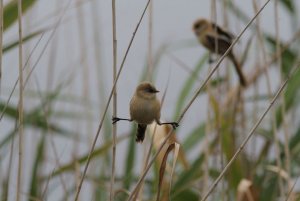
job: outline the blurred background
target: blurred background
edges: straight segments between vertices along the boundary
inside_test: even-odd
[[[74,200],[86,162],[113,85],[113,63],[112,2],[107,0],[52,0],[23,0],[22,33],[23,74],[24,78],[23,103],[23,163],[19,165],[19,112],[20,89],[17,82],[19,77],[19,59],[18,8],[16,0],[4,0],[1,15],[3,20],[0,98],[1,117],[0,122],[0,190],[1,200],[17,200],[17,186],[20,185],[20,200]],[[138,194],[138,200],[155,200],[160,189],[159,200],[201,200],[264,112],[286,78],[291,77],[287,85],[240,154],[207,200],[237,200],[241,201],[260,200],[299,200],[300,186],[297,182],[300,170],[300,137],[299,94],[300,72],[295,70],[299,64],[299,39],[300,35],[299,16],[300,2],[296,0],[274,0],[269,2],[232,49],[242,65],[249,84],[247,88],[240,88],[232,63],[226,57],[185,114],[183,119],[148,173]],[[152,0],[137,31],[117,83],[117,116],[129,118],[129,102],[139,82],[143,80],[151,80],[160,91],[158,98],[164,98],[161,117],[163,121],[176,121],[196,92],[200,88],[220,57],[209,53],[197,40],[192,30],[193,23],[200,18],[212,20],[237,37],[266,1],[262,0],[222,0],[162,1]],[[135,142],[136,124],[119,121],[117,128],[114,193],[114,200],[125,200],[136,185],[148,161],[148,154],[153,157],[162,140],[171,128],[165,127],[149,130],[142,145]],[[79,200],[108,200],[110,196],[113,156],[113,136],[111,120],[113,108],[110,104],[79,196]],[[116,6],[117,69],[119,69],[135,29],[148,1],[144,0],[117,1]],[[166,151],[174,142],[180,144],[179,153]],[[22,172],[21,183],[18,179],[18,171],[21,167]],[[209,56],[213,57],[216,62],[208,63]],[[159,174],[159,170],[165,170],[163,179]],[[172,160],[176,160],[176,166],[172,168]],[[166,167],[161,166],[166,161]]]

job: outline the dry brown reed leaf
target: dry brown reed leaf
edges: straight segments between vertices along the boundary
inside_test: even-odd
[[[159,201],[160,199],[160,195],[161,189],[162,189],[164,193],[167,187],[168,189],[168,185],[162,185],[162,184],[167,182],[163,182],[164,180],[164,174],[166,169],[167,159],[169,154],[175,147],[175,143],[173,143],[169,145],[165,153],[164,154],[160,168],[159,173],[159,181],[157,193],[157,197],[156,201]],[[162,200],[164,200],[163,198]]]
[[[258,199],[258,194],[254,188],[253,185],[252,181],[251,181],[247,179],[242,179],[239,184],[238,186],[237,193],[237,201],[257,201]]]
[[[174,142],[175,143],[170,144],[167,149],[163,157],[163,159],[160,167],[159,176],[159,181],[157,195],[157,201],[167,201],[169,200],[171,187],[172,179],[175,168],[176,162],[178,157],[179,149],[180,151],[180,146],[178,143]],[[169,180],[164,179],[164,176],[166,168],[168,156],[169,154],[174,148],[174,154],[173,163]],[[160,197],[160,193],[162,189],[163,195],[161,199]],[[168,184],[169,182],[169,186]]]
[[[152,123],[149,127],[149,132],[151,140],[153,136],[153,142],[155,149],[158,149],[165,138],[172,129],[173,128],[169,125],[165,125],[159,126],[158,127],[156,123]],[[164,154],[169,146],[170,145],[174,143],[176,143],[180,144],[176,137],[176,133],[173,131],[171,136],[168,140],[166,144],[164,145],[162,150],[159,154],[157,158],[158,165],[159,164],[161,164]],[[178,158],[179,161],[185,170],[186,170],[189,168],[189,164],[184,152],[182,149],[179,149]],[[170,169],[169,167],[168,167],[167,168],[168,173]],[[156,126],[156,130],[155,128]]]

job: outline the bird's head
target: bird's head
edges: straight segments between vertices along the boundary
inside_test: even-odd
[[[201,18],[201,19],[196,20],[193,25],[193,29],[194,33],[198,36],[206,29],[209,27],[209,22],[205,19]]]
[[[143,82],[139,84],[136,90],[136,94],[141,97],[147,99],[155,99],[156,97],[156,93],[160,92],[149,82]]]

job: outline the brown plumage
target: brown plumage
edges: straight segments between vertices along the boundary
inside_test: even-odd
[[[156,93],[160,92],[149,82],[143,82],[138,85],[138,86],[130,102],[130,119],[126,119],[115,117],[113,117],[113,123],[115,123],[120,120],[134,121],[138,123],[138,127],[136,137],[136,142],[143,142],[145,136],[145,132],[148,125],[155,121],[160,125],[165,124],[170,124],[175,128],[179,125],[175,122],[171,122],[161,123],[160,120],[160,115],[161,105],[159,101],[156,96]]]
[[[234,38],[234,36],[230,33],[224,30],[220,27],[214,23],[212,23],[205,19],[199,19],[194,23],[193,28],[194,31],[197,37],[199,42],[210,51],[218,54],[223,55],[231,45]],[[241,85],[246,86],[247,84],[246,80],[239,63],[235,57],[232,51],[230,51],[228,55],[229,59],[233,62],[234,65],[237,73],[238,74]]]

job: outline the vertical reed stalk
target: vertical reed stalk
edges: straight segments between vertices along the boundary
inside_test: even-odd
[[[281,171],[282,167],[280,156],[280,148],[278,136],[278,131],[277,127],[275,110],[272,109],[271,113],[273,114],[272,117],[271,121],[274,139],[275,143],[276,159],[276,164],[277,166]],[[257,20],[257,29],[258,37],[260,48],[258,48],[262,50],[262,56],[263,64],[265,65],[267,62],[267,56],[266,47],[265,49],[263,34],[260,28],[260,17],[258,17]],[[270,78],[269,73],[268,71],[264,71],[265,76],[266,78],[267,88],[269,99],[273,98],[272,97],[271,82]],[[280,175],[280,170],[278,173],[279,185],[280,198],[282,195],[283,197],[284,188],[282,179]],[[255,10],[256,13],[258,9],[258,8],[256,0],[253,0],[253,6]]]
[[[228,22],[228,2],[229,1],[225,0],[223,1],[222,2],[222,10],[223,10],[222,14],[223,22],[222,22],[225,29],[227,28],[229,23]],[[226,82],[223,84],[225,91],[229,91],[230,87],[231,87],[229,82]],[[228,81],[231,79],[228,79],[230,74],[230,69],[232,68],[226,68],[225,76]],[[226,62],[226,66],[229,66],[227,65],[228,63],[228,59]],[[231,0],[233,1],[235,0]]]
[[[152,0],[149,4],[148,13],[149,17],[148,18],[148,57],[147,63],[148,62],[147,70],[148,72],[146,76],[147,80],[152,81],[153,79],[153,34],[153,2]],[[146,154],[146,145],[144,150],[145,156],[144,165],[142,168],[141,174],[145,171],[145,167],[146,168],[149,161],[154,141],[154,137],[156,130],[157,125],[155,125],[155,126],[151,140],[148,152]],[[137,192],[134,198],[136,200],[142,200],[143,198],[144,183],[142,183],[137,191]]]
[[[203,194],[208,190],[209,184],[209,161],[210,155],[209,138],[209,134],[210,134],[212,130],[211,119],[211,108],[209,107],[207,107],[207,120],[208,120],[205,127],[205,133],[204,146],[205,144],[204,151],[205,156],[204,158],[205,162],[204,163],[204,172],[203,183],[203,187],[201,191],[200,189],[201,194]],[[209,95],[210,88],[208,84],[208,93]],[[201,197],[202,196],[199,196],[199,201]]]
[[[149,5],[148,13],[149,13],[148,33],[148,68],[147,79],[150,81],[152,81],[153,77],[152,78],[153,72],[153,1],[151,1]]]
[[[116,27],[116,13],[115,0],[112,0],[112,21],[113,41],[113,83],[117,82],[116,81],[117,71],[117,46]],[[112,158],[112,166],[110,190],[110,201],[113,201],[114,199],[114,191],[115,173],[116,153],[116,142],[117,128],[117,124],[113,124],[113,130],[112,128],[113,138],[113,145],[112,149],[113,153]],[[117,116],[117,92],[116,88],[117,88],[115,85],[113,92],[113,116]]]
[[[221,130],[221,125],[222,111],[219,107],[217,110],[217,112],[215,115],[216,135],[218,136],[219,154],[218,158],[216,159],[218,164],[216,166],[221,168],[221,171],[224,167],[224,160],[223,149],[224,151],[223,144],[223,138]],[[216,0],[212,0],[214,1],[211,1],[211,21],[217,24],[218,24],[218,18],[217,13],[218,15]],[[217,89],[217,91],[216,98],[219,103],[221,103],[222,91],[222,89],[220,85]],[[223,180],[222,182],[221,187],[221,200],[224,200],[226,196],[225,188],[225,184]],[[215,48],[215,52],[218,52],[219,46],[218,40],[219,39],[215,38],[215,44],[216,44]],[[220,77],[220,69],[217,69],[217,77]],[[210,99],[210,96],[214,96],[212,93],[208,92],[208,99]],[[217,32],[217,27],[215,27],[215,32]],[[209,148],[209,144],[207,144],[207,148]],[[208,87],[210,84],[211,83],[208,83]],[[210,87],[207,88],[210,89]]]
[[[56,64],[57,47],[58,43],[58,38],[54,38],[52,42],[50,47],[48,60],[47,73],[47,77],[46,81],[47,91],[48,91],[52,90],[54,78],[54,74],[56,66],[55,64]],[[55,8],[59,9],[59,5],[58,0],[56,0],[55,3]]]
[[[257,101],[253,101],[252,120],[252,122],[256,122],[258,118],[259,110],[259,102]],[[257,148],[257,142],[255,138],[251,141],[250,154],[251,158],[250,159],[254,161],[255,159],[255,155]],[[261,65],[261,55],[260,51],[255,51],[254,54],[255,61],[254,65],[260,67]],[[255,99],[258,99],[259,97],[259,83],[255,82],[253,82],[253,95]],[[257,36],[255,42],[254,46],[257,47],[259,46],[259,40]],[[252,179],[255,174],[255,171],[251,171],[253,170],[251,169],[250,178]],[[259,29],[258,25],[255,25],[257,30],[258,29]],[[253,4],[255,3],[254,1]],[[265,63],[264,65],[266,65]],[[249,167],[251,168],[253,167]]]
[[[214,131],[214,129],[216,130],[216,134],[218,137],[220,143],[220,139],[219,135],[218,130],[219,129],[214,127],[216,126],[219,127],[218,126],[215,120],[214,122],[213,120],[212,107],[207,107],[207,119],[208,119],[213,121],[208,121],[210,122],[206,124],[205,141],[205,155],[204,178],[203,183],[204,181],[204,187],[201,191],[202,194],[205,193],[209,186],[209,178],[210,156],[209,147],[209,133]],[[210,5],[210,11],[211,9],[210,16],[210,20],[215,23],[216,23],[216,2],[217,1],[213,0]],[[207,83],[208,104],[210,104],[210,100],[213,95],[213,93],[211,85],[211,81],[210,79]],[[211,161],[213,166],[217,166],[218,161],[217,161],[217,157],[212,158],[216,160]],[[209,76],[210,70],[212,67],[213,69],[213,63],[209,63],[209,68],[207,72],[207,76]],[[218,48],[218,43],[216,39],[215,41],[216,45],[215,50],[216,52]],[[212,58],[213,54],[214,53],[209,52],[209,58]],[[219,71],[217,68],[217,72],[216,73],[218,77],[219,75]],[[199,196],[199,201],[201,198],[201,196]]]
[[[292,187],[292,182],[290,178],[290,162],[291,160],[289,146],[289,131],[288,127],[289,127],[288,123],[286,120],[286,106],[284,94],[281,94],[281,101],[282,105],[281,110],[283,124],[284,138],[284,143],[285,163],[285,172],[286,170],[288,177],[287,184],[287,189],[291,189]],[[275,17],[274,21],[275,25],[276,48],[276,55],[278,56],[278,60],[277,62],[281,77],[281,81],[285,80],[284,79],[283,71],[281,68],[282,64],[281,53],[280,36],[279,17],[280,19],[278,5],[278,0],[275,0],[274,11]],[[294,198],[290,199],[293,200],[293,199]]]
[[[2,191],[2,197],[0,198],[5,198],[6,195],[8,197],[9,192],[9,188],[11,180],[10,180],[12,172],[14,171],[12,170],[13,164],[13,158],[15,147],[15,136],[13,135],[12,137],[11,144],[10,148],[9,157],[7,176],[7,191],[5,192]],[[17,129],[17,121],[15,121],[15,129]]]
[[[22,0],[18,0],[18,21],[19,41],[19,101],[18,106],[19,120],[18,125],[19,123],[19,148],[18,167],[17,184],[16,201],[20,201],[22,181],[22,175],[23,145],[23,118],[23,76],[22,65],[23,67],[22,54]]]
[[[82,6],[78,6],[76,12],[78,27],[77,25],[79,37],[80,60],[80,67],[82,71],[82,78],[83,82],[82,89],[83,103],[85,108],[85,112],[87,116],[91,116],[90,113],[90,109],[89,105],[90,99],[90,91],[89,82],[90,78],[89,71],[89,65],[87,57],[89,48],[88,49],[86,45],[87,43],[86,38],[86,34],[85,30],[86,30],[85,24],[86,26],[84,11]],[[86,128],[85,132],[89,134],[92,133],[92,129],[91,131],[92,126],[91,122],[87,119],[85,123]],[[92,136],[88,135],[89,141],[91,144],[92,140]],[[78,4],[82,0],[77,0]]]

